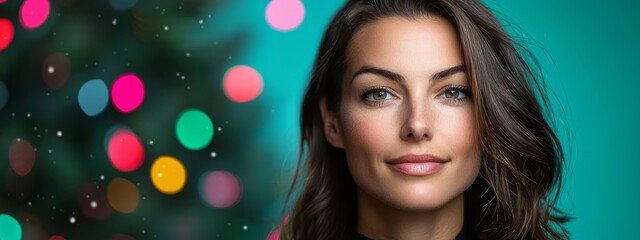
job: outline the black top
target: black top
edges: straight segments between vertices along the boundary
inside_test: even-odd
[[[467,235],[467,231],[466,224],[464,224],[462,229],[460,233],[456,236],[454,240],[469,240],[472,238],[468,238]],[[375,240],[360,233],[355,233],[353,238],[351,239],[354,240]]]

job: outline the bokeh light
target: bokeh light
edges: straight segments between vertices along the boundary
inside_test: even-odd
[[[0,109],[1,111],[6,104],[8,100],[8,94],[9,96],[8,90],[4,82],[0,81]]]
[[[87,82],[80,88],[78,95],[78,101],[81,108],[83,112],[89,116],[95,116],[101,113],[106,107],[108,103],[109,99],[109,91],[107,86],[102,80],[98,79],[94,79]]]
[[[44,61],[42,69],[42,76],[45,83],[50,89],[54,90],[58,89],[64,85],[69,78],[71,70],[71,66],[70,62],[68,58],[65,54],[61,53],[53,53],[47,57]]]
[[[110,138],[108,146],[108,156],[113,166],[118,170],[124,172],[129,172],[138,169],[142,164],[144,160],[144,151],[142,143],[136,135],[131,131],[127,129],[118,129]]]
[[[305,10],[304,6],[302,2],[298,0],[272,0],[268,5],[266,9],[265,16],[267,21],[271,27],[277,30],[282,31],[290,31],[298,27],[302,22],[305,16]]]
[[[111,215],[112,210],[108,203],[106,191],[104,189],[94,182],[86,182],[81,188],[78,194],[78,203],[80,208],[84,215],[91,219],[98,220],[103,220],[108,219]]]
[[[248,102],[253,100],[260,95],[263,89],[263,80],[260,74],[254,69],[248,66],[242,65],[231,67],[225,74],[223,82],[223,88],[226,95],[229,99],[235,102]]]
[[[114,10],[121,11],[125,11],[130,9],[137,4],[137,0],[109,0],[109,2],[111,6]]]
[[[182,163],[177,159],[173,157],[167,156],[161,156],[155,160],[151,167],[150,175],[153,185],[162,193],[170,195],[175,194],[181,191],[185,184],[187,175],[186,176],[186,171]]]
[[[185,148],[192,150],[199,150],[205,148],[212,140],[214,133],[214,127],[209,117],[202,111],[195,109],[190,109],[183,112],[178,119],[176,126],[176,134],[179,141]]]
[[[107,197],[108,201],[112,208],[119,212],[124,213],[130,213],[136,210],[139,204],[140,196],[137,187],[133,183],[126,179],[122,178],[114,178],[109,184],[107,191]]]
[[[267,240],[279,240],[280,238],[282,228],[280,225],[279,227],[270,232],[267,238]]]
[[[111,93],[112,100],[116,108],[120,111],[124,113],[128,113],[138,108],[141,104],[143,100],[145,95],[145,91],[144,86],[140,78],[134,74],[128,73],[124,74],[117,78],[112,86]]]
[[[0,231],[0,239],[5,240],[20,240],[22,237],[22,231],[21,227],[19,223],[16,219],[9,215],[5,214],[0,214],[0,229],[3,231]]]
[[[8,47],[13,39],[14,35],[14,29],[13,25],[11,21],[3,18],[4,19],[0,19],[0,51],[4,50],[7,46]]]
[[[34,149],[32,145],[26,140],[18,138],[18,139],[13,140],[9,148],[9,160],[11,168],[15,171],[15,173],[21,176],[26,176],[33,169],[36,159],[36,154]]]
[[[233,206],[239,202],[242,194],[242,186],[236,176],[229,172],[225,171],[215,171],[203,176],[200,181],[200,192],[203,199],[212,206],[219,208],[228,208]]]
[[[25,29],[34,29],[38,27],[44,23],[49,15],[50,9],[50,4],[48,0],[25,0],[20,9],[20,19],[21,23]]]
[[[279,240],[281,234],[282,228],[288,221],[289,215],[285,216],[281,225],[280,225],[275,229],[270,232],[267,238],[267,240]]]

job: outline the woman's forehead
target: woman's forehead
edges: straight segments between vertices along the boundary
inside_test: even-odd
[[[463,58],[457,32],[453,25],[443,18],[436,16],[426,16],[415,19],[400,17],[387,17],[362,26],[353,35],[347,49],[347,65],[345,76],[351,75],[363,66],[377,66],[403,74],[423,74],[432,75],[433,73],[452,66],[463,64]]]

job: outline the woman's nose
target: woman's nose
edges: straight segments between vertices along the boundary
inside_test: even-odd
[[[427,103],[412,103],[404,109],[406,109],[404,114],[403,125],[401,129],[401,138],[406,141],[416,141],[427,140],[431,138],[432,133],[430,120],[432,117],[428,108]]]

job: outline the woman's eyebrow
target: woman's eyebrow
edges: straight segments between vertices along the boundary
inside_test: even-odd
[[[462,72],[463,74],[466,70],[466,69],[464,65],[456,65],[458,66],[451,67],[447,69],[440,71],[434,74],[431,78],[432,81],[436,81],[442,79],[443,79],[451,75]]]
[[[405,78],[401,75],[392,71],[378,67],[368,65],[364,65],[355,73],[351,79],[351,84],[357,76],[361,74],[368,73],[378,75],[397,82],[403,82]],[[438,72],[434,74],[431,78],[432,81],[435,81],[443,79],[453,74],[466,71],[465,65],[457,65]]]

